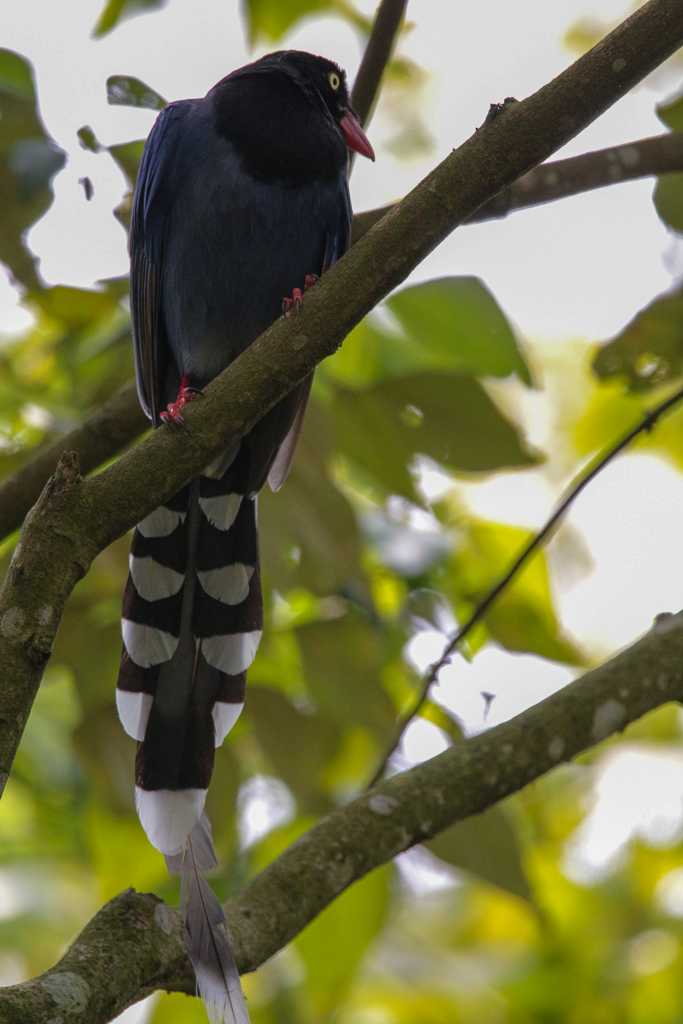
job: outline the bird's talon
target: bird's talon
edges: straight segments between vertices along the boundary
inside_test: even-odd
[[[160,415],[160,419],[166,424],[176,426],[184,426],[185,422],[182,411],[185,406],[202,395],[201,390],[193,387],[188,384],[188,377],[182,376],[180,382],[177,397],[175,401],[168,404],[167,408]]]
[[[304,292],[307,288],[312,286],[317,280],[316,275],[306,275],[304,283],[304,290],[297,288],[293,289],[291,296],[283,298],[282,303],[282,312],[284,317],[288,318],[293,313],[299,313],[303,306]]]

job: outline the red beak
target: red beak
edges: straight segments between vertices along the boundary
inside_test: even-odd
[[[348,109],[340,121],[340,127],[348,148],[374,161],[375,157],[373,148],[363,130],[357,117],[353,111]]]

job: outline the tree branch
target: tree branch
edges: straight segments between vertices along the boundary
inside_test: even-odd
[[[437,681],[440,671],[451,662],[453,654],[473,628],[483,619],[497,600],[537,551],[546,545],[575,501],[584,490],[608,465],[643,433],[651,431],[662,416],[671,411],[683,401],[683,388],[680,388],[643,416],[640,421],[611,446],[581,473],[578,480],[565,497],[557,506],[543,526],[524,546],[511,565],[477,605],[469,617],[447,642],[441,655],[429,668],[423,677],[422,684],[412,706],[399,721],[391,744],[368,783],[368,788],[374,786],[383,775],[408,726],[419,714],[433,684]]]
[[[533,169],[493,197],[466,219],[465,224],[474,224],[506,217],[509,213],[533,207],[593,190],[646,177],[683,172],[683,133],[668,133],[586,153],[574,157],[543,164]],[[390,204],[383,207],[358,213],[353,217],[352,241],[357,241],[394,206]]]
[[[390,59],[407,5],[407,0],[381,0],[377,10],[372,29],[354,84],[351,97],[351,103],[363,126],[367,125],[380,90],[383,74]]]
[[[649,176],[683,171],[683,134],[667,134],[589,153],[569,159],[547,163],[531,171],[477,210],[464,224],[472,224],[597,188]],[[125,387],[80,425],[39,451],[0,486],[0,540],[18,528],[65,451],[75,451],[80,459],[81,470],[85,475],[129,445],[148,425],[139,408],[133,383]],[[392,206],[356,214],[353,221],[354,242],[363,236]]]
[[[513,719],[457,745],[438,756],[389,780],[324,818],[257,876],[239,897],[225,905],[237,962],[241,972],[252,971],[283,947],[352,883],[403,851],[463,819],[484,810],[664,703],[683,700],[683,615],[661,615],[651,630],[629,649]],[[104,906],[79,936],[59,963],[38,978],[0,991],[0,1018],[8,1024],[45,1024],[69,1008],[69,1024],[102,1024],[155,988],[193,993],[194,981],[183,951],[179,916],[156,897],[128,890]]]
[[[161,429],[100,474],[83,481],[70,461],[47,487],[27,521],[0,595],[0,662],[4,670],[4,698],[0,728],[0,773],[8,774],[67,597],[96,554],[177,491],[233,439],[246,433],[278,400],[309,375],[319,361],[333,353],[353,326],[424,259],[434,247],[482,204],[577,133],[683,43],[683,4],[678,0],[651,0],[563,73],[526,100],[511,105],[444,160],[311,289],[301,314],[277,321],[232,363],[187,411],[187,431]]]
[[[137,401],[135,386],[131,383],[121,389],[81,424],[40,449],[30,460],[0,485],[0,540],[20,526],[26,514],[35,503],[50,475],[54,472],[61,457],[65,452],[74,451],[78,455],[82,473],[88,473],[122,450],[150,426]]]

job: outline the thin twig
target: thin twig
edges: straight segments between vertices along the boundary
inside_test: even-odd
[[[430,689],[442,669],[450,663],[453,653],[471,631],[484,617],[500,595],[504,591],[534,554],[549,540],[558,525],[574,502],[583,491],[601,472],[609,464],[640,435],[653,429],[658,420],[683,400],[683,386],[651,410],[617,442],[595,461],[590,468],[581,475],[578,481],[558,505],[539,532],[528,541],[512,564],[476,607],[468,619],[447,642],[439,659],[431,665],[424,676],[420,691],[410,710],[401,717],[392,743],[367,785],[369,789],[380,780],[408,725],[416,718],[427,698]]]
[[[368,122],[379,92],[384,71],[390,59],[407,5],[407,0],[381,0],[377,10],[372,29],[357,73],[352,92],[351,103],[361,122],[365,126]]]

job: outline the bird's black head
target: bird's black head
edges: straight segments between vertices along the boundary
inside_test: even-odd
[[[288,50],[271,53],[239,69],[220,82],[209,94],[215,104],[217,129],[237,146],[250,169],[259,177],[298,180],[308,177],[326,177],[334,175],[346,161],[346,150],[351,149],[374,160],[374,152],[350,104],[345,73],[335,62],[303,51]]]
[[[340,129],[349,148],[373,160],[375,159],[374,152],[351,106],[346,79],[346,73],[339,65],[325,58],[302,51],[289,50],[269,54],[256,63],[268,67],[278,68],[287,73],[312,103],[321,101]]]

